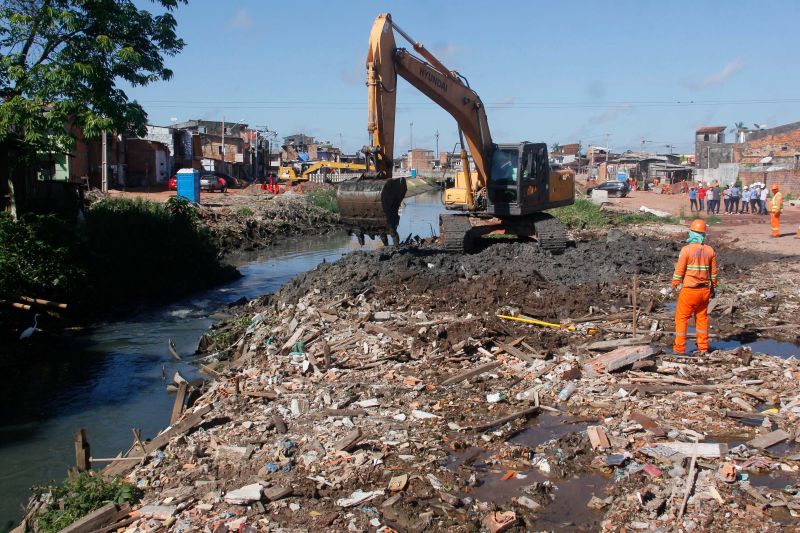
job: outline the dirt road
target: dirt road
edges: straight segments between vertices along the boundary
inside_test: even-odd
[[[709,234],[712,241],[729,243],[739,248],[755,251],[786,255],[800,255],[800,239],[795,239],[800,223],[800,205],[792,205],[785,201],[781,222],[781,237],[773,239],[771,236],[769,216],[751,215],[729,215],[721,213],[715,217],[720,220],[712,224]],[[674,195],[658,194],[647,191],[634,191],[628,198],[609,198],[611,208],[626,211],[637,211],[641,206],[669,212],[677,217],[684,216],[687,224],[696,216],[690,211],[688,196],[683,194]],[[706,214],[702,212],[701,217],[706,219]]]

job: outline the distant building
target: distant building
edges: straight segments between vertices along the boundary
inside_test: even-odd
[[[433,150],[417,148],[415,148],[408,151],[407,165],[409,169],[415,169],[418,171],[426,171],[433,170],[435,158]]]
[[[732,144],[725,143],[725,126],[708,126],[697,129],[695,133],[695,157],[697,169],[712,169],[719,168],[720,164],[733,162],[733,155]]]

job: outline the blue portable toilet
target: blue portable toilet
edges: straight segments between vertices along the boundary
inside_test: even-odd
[[[177,175],[177,197],[180,198],[182,197],[193,203],[200,203],[200,171],[195,169],[187,168],[178,170]]]
[[[412,169],[414,168],[410,169],[410,178],[415,179],[417,176],[417,169]]]
[[[622,182],[626,182],[627,180],[627,176],[625,172],[619,172],[618,171],[617,176],[618,181]]]

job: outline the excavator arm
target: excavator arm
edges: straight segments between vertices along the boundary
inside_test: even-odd
[[[375,171],[366,173],[356,180],[341,184],[337,196],[343,222],[362,239],[364,234],[379,235],[386,241],[386,234],[395,236],[399,217],[397,213],[405,191],[405,183],[392,177],[397,81],[398,74],[452,116],[458,125],[462,140],[461,158],[465,169],[469,169],[464,140],[469,148],[477,171],[477,183],[470,183],[471,172],[467,171],[468,207],[472,207],[472,191],[485,187],[488,180],[491,155],[493,144],[483,103],[462,76],[446,67],[420,43],[415,41],[392,21],[390,14],[381,14],[376,18],[371,31],[366,64],[368,93],[368,129],[370,146],[363,148],[368,158],[374,158]],[[402,48],[397,48],[393,29],[409,42],[422,59]]]

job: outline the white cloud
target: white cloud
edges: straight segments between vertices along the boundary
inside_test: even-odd
[[[238,9],[229,23],[230,27],[236,29],[247,30],[253,27],[253,21],[251,16],[249,12],[246,7],[242,7]]]
[[[745,63],[740,57],[725,64],[719,72],[709,75],[698,81],[692,81],[688,83],[689,88],[696,90],[699,90],[722,84],[724,82],[733,75],[741,70],[745,67]]]

